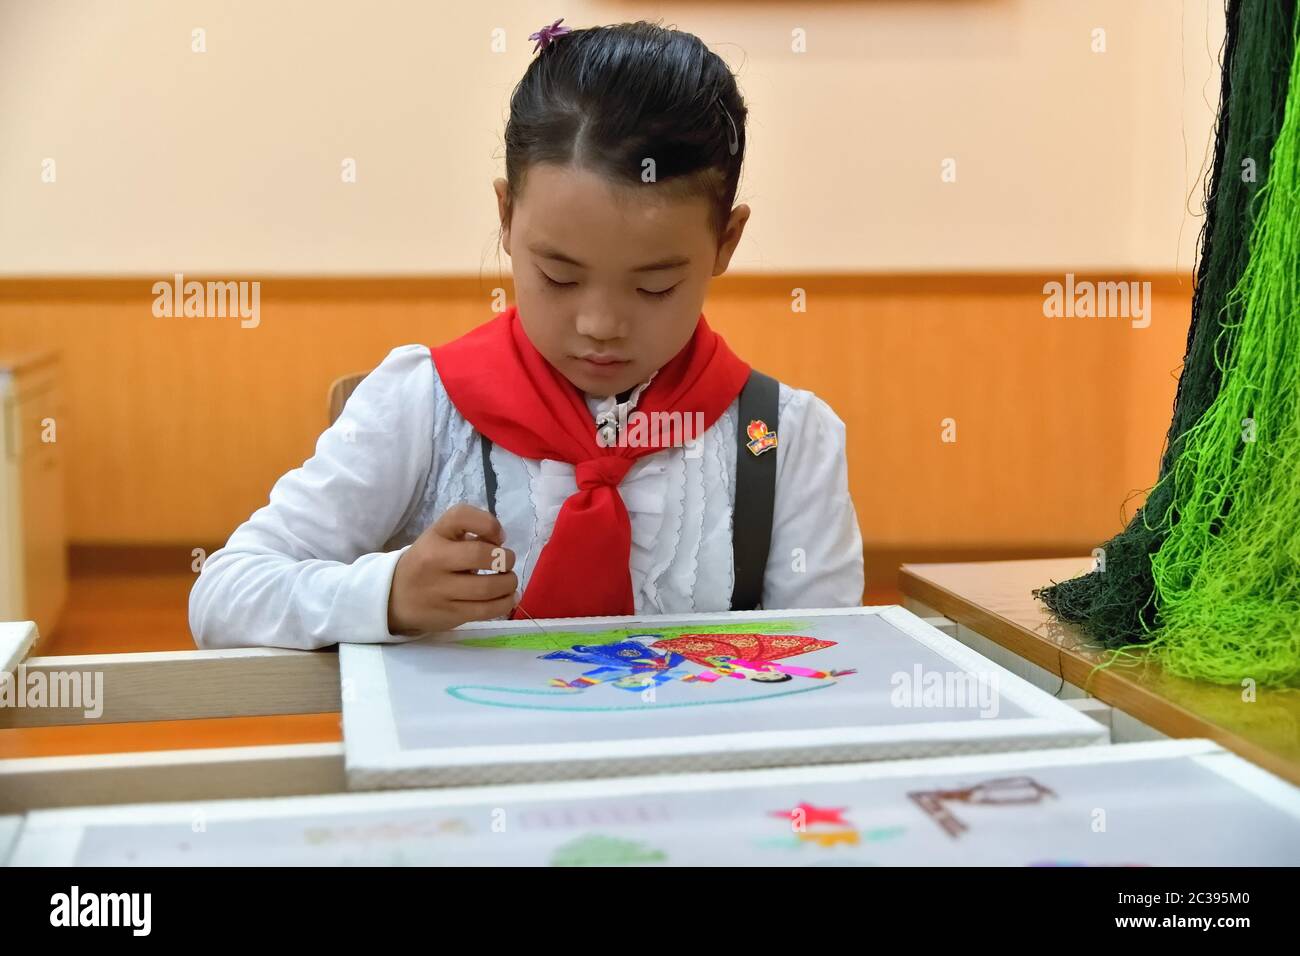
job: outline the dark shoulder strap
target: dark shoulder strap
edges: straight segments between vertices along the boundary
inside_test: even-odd
[[[496,501],[497,479],[490,460],[490,453],[492,445],[490,439],[480,433],[480,442],[488,511],[495,517],[496,513]]]
[[[771,539],[775,495],[777,451],[774,445],[765,450],[749,436],[750,422],[762,421],[772,433],[778,430],[779,404],[779,381],[753,369],[751,376],[739,396],[735,501],[733,513],[733,557],[735,576],[731,605],[731,610],[752,610],[760,605]]]

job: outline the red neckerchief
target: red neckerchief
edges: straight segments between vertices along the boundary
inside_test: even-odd
[[[511,617],[521,617],[520,607],[533,617],[560,617],[626,615],[636,612],[630,575],[631,525],[618,486],[636,459],[670,445],[660,443],[659,428],[644,429],[648,442],[640,447],[598,445],[594,419],[580,391],[537,351],[525,334],[515,306],[455,341],[430,350],[439,376],[456,409],[477,430],[493,442],[522,458],[560,460],[574,465],[577,491],[562,503],[551,537],[539,556],[523,598]],[[750,366],[737,357],[701,315],[691,340],[656,375],[638,399],[636,413],[680,412],[680,421],[701,412],[705,429],[710,428],[735,399],[750,375]]]

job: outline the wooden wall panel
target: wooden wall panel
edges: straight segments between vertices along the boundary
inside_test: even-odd
[[[1086,550],[1118,529],[1125,498],[1154,480],[1187,328],[1191,281],[1179,276],[1104,277],[1153,281],[1151,327],[1135,330],[1127,319],[1044,318],[1042,286],[1053,275],[724,277],[714,284],[705,312],[741,356],[792,385],[814,389],[848,424],[851,485],[867,547],[925,555],[972,549],[996,551]],[[236,318],[154,318],[150,279],[0,281],[0,350],[53,344],[63,351],[65,413],[58,439],[67,443],[68,529],[72,541],[87,544],[216,544],[262,503],[276,477],[308,457],[325,420],[326,387],[337,376],[374,366],[394,345],[443,342],[489,317],[492,279],[265,279],[258,328],[242,330]],[[808,293],[808,312],[791,313],[789,292],[797,286]],[[956,420],[957,442],[940,441],[943,419]]]

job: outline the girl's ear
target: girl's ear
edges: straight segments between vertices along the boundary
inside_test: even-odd
[[[719,246],[712,275],[719,276],[725,272],[743,233],[744,228],[750,215],[750,208],[744,204],[740,204],[733,209]]]
[[[501,229],[501,237],[502,245],[506,253],[510,256],[510,226],[509,219],[508,186],[507,180],[503,178],[496,178],[493,183],[494,191],[497,197],[498,213]]]

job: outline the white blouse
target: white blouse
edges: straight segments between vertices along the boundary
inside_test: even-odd
[[[190,595],[189,624],[198,647],[268,646],[313,649],[340,643],[400,642],[411,638],[389,634],[386,621],[393,570],[405,549],[448,508],[462,502],[487,510],[479,434],[452,405],[425,345],[396,348],[355,390],[339,419],[319,437],[313,457],[275,482],[269,502],[236,529],[224,547],[208,557]],[[667,449],[638,458],[618,487],[632,522],[630,569],[637,614],[727,611],[734,578],[732,539],[738,402],[734,403],[692,446]],[[814,393],[780,385],[774,519],[762,599],[766,608],[857,606],[864,588],[862,541],[847,484],[844,424]],[[573,465],[560,461],[523,459],[494,444],[490,456],[498,480],[496,512],[516,561],[522,594],[566,498],[576,490]],[[587,397],[593,418],[614,407],[615,398]],[[633,408],[639,389],[627,401]]]

